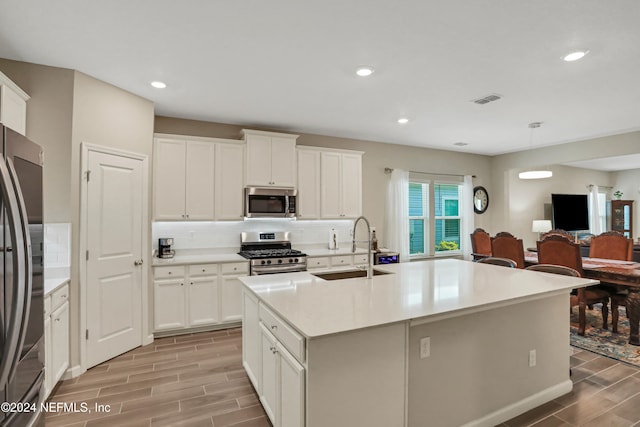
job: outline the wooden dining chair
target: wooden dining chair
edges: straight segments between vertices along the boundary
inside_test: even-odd
[[[492,256],[496,257],[505,258],[515,261],[517,268],[524,268],[525,264],[524,247],[522,239],[517,239],[515,236],[508,232],[500,232],[491,239],[491,248]]]
[[[537,242],[538,258],[538,264],[549,264],[571,268],[577,272],[581,278],[583,273],[582,266],[582,259],[580,251],[580,245],[574,243],[563,236],[557,235],[549,235]],[[608,329],[608,314],[609,292],[597,285],[579,289],[572,291],[570,302],[570,309],[578,304],[579,310],[579,322],[578,335],[584,335],[586,327],[586,306],[601,302],[602,306],[603,329]]]
[[[476,228],[470,235],[472,251],[473,260],[477,260],[482,258],[487,257],[492,255],[491,248],[491,237],[486,231],[481,228]]]
[[[589,256],[591,258],[599,258],[628,261],[632,261],[633,247],[633,241],[617,231],[607,231],[591,238]],[[628,291],[624,290],[620,290],[618,286],[601,281],[601,284],[609,291],[611,304],[612,322],[612,332],[618,333],[619,310],[619,306],[624,306],[626,309],[626,303]]]
[[[480,263],[489,264],[507,267],[512,268],[516,268],[516,262],[513,260],[506,258],[495,257],[491,256],[492,257],[487,257],[479,259],[475,262]]]

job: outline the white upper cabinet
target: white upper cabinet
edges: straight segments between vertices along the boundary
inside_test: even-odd
[[[186,141],[156,138],[154,148],[154,215],[156,220],[181,220],[185,219],[186,158]]]
[[[211,143],[169,139],[165,138],[157,138],[155,142],[154,183],[154,215],[156,220],[214,220],[214,173],[215,145]]]
[[[244,129],[243,132],[246,143],[246,186],[296,187],[296,154],[295,150],[297,135],[292,135],[249,130]]]
[[[239,220],[243,218],[244,147],[245,148],[243,144],[218,144],[217,149],[215,169],[215,208],[217,220]]]
[[[5,75],[0,72],[0,122],[24,136],[26,133],[26,103],[29,98],[29,96]]]
[[[298,172],[297,181],[297,188],[298,192],[297,201],[297,211],[298,218],[305,219],[315,219],[320,217],[320,158],[321,152],[317,150],[309,150],[298,147],[297,152],[297,168]]]
[[[244,145],[240,142],[211,138],[195,138],[191,140],[186,137],[163,135],[155,138],[154,153],[154,219],[158,221],[181,220],[240,220],[243,212]]]
[[[215,153],[215,145],[208,142],[192,142],[190,141],[186,143],[185,210],[186,219],[191,220],[210,220],[214,219],[214,175]]]
[[[361,215],[362,207],[362,152],[337,152],[322,151],[321,156],[320,212],[322,218],[354,218]]]

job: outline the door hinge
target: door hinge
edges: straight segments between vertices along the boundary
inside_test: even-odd
[[[86,179],[88,183],[90,180],[90,176],[91,172],[92,171],[88,170],[84,173],[86,174]]]
[[[85,334],[85,339],[88,340],[89,338],[89,331],[90,330],[86,329]]]
[[[86,261],[90,260],[89,259],[89,252],[87,249],[86,254]]]

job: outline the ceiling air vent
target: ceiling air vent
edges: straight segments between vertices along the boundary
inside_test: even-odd
[[[481,105],[498,100],[502,98],[500,95],[494,94],[493,94],[471,101],[477,104]]]

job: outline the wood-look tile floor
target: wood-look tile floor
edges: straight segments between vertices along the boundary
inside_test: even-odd
[[[92,410],[96,404],[111,406],[109,412],[69,412],[49,413],[45,419],[47,427],[71,426],[76,427],[115,426],[262,427],[271,426],[246,375],[241,362],[241,328],[156,339],[152,344],[138,348],[99,365],[77,378],[60,383],[50,398],[52,402],[83,403]],[[593,353],[574,348],[571,359],[574,387],[572,392],[500,425],[510,427],[531,426],[542,427],[571,426],[640,426],[640,369]]]
[[[203,426],[267,427],[271,426],[243,369],[241,358],[241,328],[155,339],[153,343],[133,350],[92,368],[77,378],[61,382],[50,397],[50,401],[71,404],[76,401],[79,412],[61,411],[47,414],[44,421],[47,427],[71,426],[75,427],[114,426],[173,426],[198,427]],[[109,406],[109,412],[81,412],[81,403],[93,410],[96,404]]]

